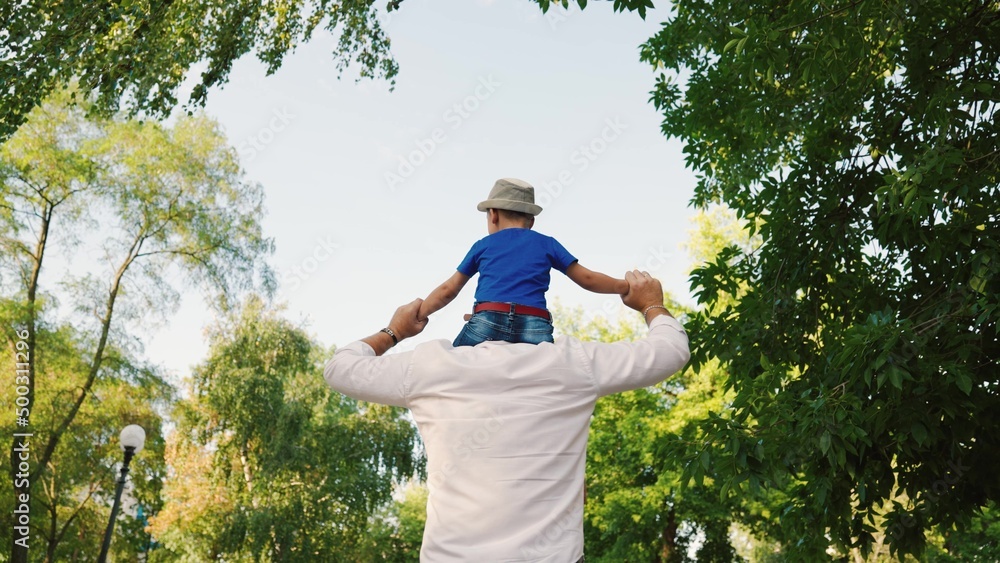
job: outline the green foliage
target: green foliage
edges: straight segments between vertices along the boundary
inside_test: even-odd
[[[0,243],[7,251],[0,260],[5,272],[18,272],[18,278],[0,278],[5,291],[28,293],[33,266],[42,261],[52,238],[69,252],[86,242],[111,269],[64,281],[85,310],[104,309],[108,283],[98,282],[99,276],[130,283],[131,295],[118,306],[131,299],[130,318],[161,312],[176,303],[176,295],[165,275],[173,268],[220,300],[259,286],[267,291],[274,285],[272,273],[256,259],[273,251],[273,243],[263,235],[259,223],[264,213],[262,186],[244,182],[238,160],[217,123],[202,115],[179,118],[172,128],[156,123],[122,119],[96,120],[86,118],[87,106],[73,105],[70,90],[59,94],[32,112],[30,120],[0,148],[0,209],[5,210]]]
[[[360,78],[386,78],[393,87],[399,66],[391,54],[390,40],[381,26],[375,0],[280,0],[275,2],[214,0],[140,0],[122,3],[110,0],[51,2],[31,0],[0,3],[0,16],[5,33],[0,36],[0,83],[6,86],[0,102],[0,143],[14,133],[33,109],[64,84],[78,79],[82,96],[94,99],[93,111],[106,116],[123,109],[131,116],[165,117],[181,101],[190,109],[204,105],[210,88],[225,84],[236,60],[252,51],[266,67],[268,75],[278,71],[286,56],[321,29],[338,38],[332,56],[340,74],[354,64]],[[636,12],[644,18],[653,0],[614,0],[614,10]],[[181,84],[203,65],[189,100],[177,100]],[[399,10],[403,0],[387,0],[385,11]],[[535,0],[545,12],[553,1]],[[570,0],[555,0],[564,7]],[[582,9],[587,0],[576,0]]]
[[[413,485],[408,489],[402,502],[395,505],[392,514],[398,524],[398,540],[399,550],[407,556],[399,560],[415,562],[419,559],[419,553],[422,542],[426,518],[426,508],[429,491],[425,485]]]
[[[994,1],[898,0],[887,3],[863,0],[839,3],[680,0],[665,27],[643,47],[642,58],[662,71],[651,99],[664,115],[663,132],[684,141],[686,162],[700,177],[693,204],[726,203],[760,238],[759,249],[729,248],[693,273],[692,282],[703,308],[687,327],[695,337],[694,366],[721,359],[735,393],[731,418],[710,418],[704,427],[718,447],[708,455],[725,486],[744,492],[769,483],[789,495],[778,529],[788,557],[815,561],[856,550],[865,555],[884,541],[895,552],[920,554],[928,530],[968,529],[976,510],[1000,495],[994,468],[1000,463],[998,377],[1000,296],[1000,168],[998,106],[1000,99],[1000,6]],[[721,297],[739,295],[738,302],[722,303]]]
[[[339,38],[333,56],[342,72],[350,63],[357,63],[361,77],[382,77],[392,80],[399,68],[390,53],[389,41],[379,23],[372,0],[284,0],[273,2],[206,0],[177,2],[170,0],[44,2],[33,0],[0,3],[0,20],[5,24],[0,46],[0,81],[5,89],[0,102],[0,142],[19,128],[30,111],[62,84],[78,78],[83,93],[96,95],[96,110],[106,115],[123,107],[133,114],[137,112],[163,117],[177,104],[178,89],[197,63],[205,66],[188,102],[191,106],[204,104],[209,88],[225,83],[235,60],[253,51],[272,74],[280,67],[286,55],[321,28]]]
[[[371,522],[369,534],[371,542],[370,547],[359,556],[356,560],[366,562],[418,563],[426,519],[426,506],[429,492],[425,483],[417,483],[411,482],[405,490],[403,498],[395,501]]]
[[[591,422],[588,449],[585,514],[585,551],[588,560],[613,562],[622,561],[644,562],[689,561],[688,549],[697,542],[696,561],[735,561],[736,556],[729,540],[730,523],[739,518],[740,502],[722,492],[717,483],[703,472],[697,484],[688,485],[683,474],[687,460],[703,447],[704,437],[698,423],[710,413],[724,410],[726,398],[721,385],[723,374],[716,365],[697,372],[686,370],[658,386],[603,397],[598,402]],[[558,310],[554,316],[561,332],[583,339],[610,342],[639,338],[646,332],[638,316],[622,319],[615,327],[602,318],[581,323],[581,313]],[[677,315],[684,309],[672,302],[668,307]]]
[[[991,501],[972,517],[968,526],[961,528],[953,528],[949,530],[936,530],[927,536],[927,546],[920,559],[921,563],[952,563],[965,562],[986,563],[1000,560],[1000,514],[996,511],[997,504]]]
[[[75,418],[71,434],[64,439],[51,457],[46,471],[40,474],[32,496],[32,555],[35,560],[70,561],[84,554],[96,553],[108,523],[109,511],[122,458],[118,434],[126,424],[138,424],[147,431],[144,448],[134,459],[130,467],[127,495],[147,512],[159,510],[162,480],[166,472],[161,412],[173,395],[173,390],[156,369],[138,362],[121,349],[111,349],[107,353],[101,375]],[[43,328],[38,332],[36,363],[37,389],[32,416],[38,423],[35,437],[27,439],[31,448],[39,448],[51,430],[46,426],[71,407],[76,393],[87,378],[87,346],[74,329],[64,326],[57,328]],[[125,509],[118,519],[113,542],[114,553],[123,560],[135,560],[144,549],[145,535],[133,509]],[[2,426],[7,435],[25,430],[14,426],[14,395],[5,393],[0,399]],[[0,481],[0,492],[6,515],[11,514],[13,489],[10,478]],[[0,362],[13,366],[12,350],[5,346],[0,352]],[[5,546],[10,544],[11,523],[5,520],[1,540]],[[7,325],[12,319],[0,316],[0,321]]]
[[[261,187],[243,183],[238,165],[216,124],[202,116],[180,118],[173,127],[119,119],[87,119],[85,105],[74,105],[67,90],[31,111],[30,119],[0,147],[0,315],[6,349],[15,345],[17,331],[25,334],[30,362],[25,384],[29,392],[33,438],[30,481],[33,486],[3,491],[3,505],[12,507],[15,494],[31,494],[37,545],[31,556],[64,561],[99,549],[113,490],[111,468],[118,461],[117,434],[125,424],[141,423],[150,437],[131,472],[145,513],[156,512],[164,464],[160,413],[173,392],[156,370],[138,360],[141,345],[133,332],[168,314],[179,295],[173,281],[177,273],[215,295],[215,302],[224,306],[243,289],[271,286],[271,274],[258,260],[271,251],[271,241],[262,236],[259,223],[263,213]],[[114,545],[123,558],[134,559],[141,546],[141,524],[126,511],[118,531],[132,533]],[[71,306],[60,311],[55,296],[65,297]],[[13,561],[27,561],[25,551],[15,549]],[[52,252],[65,254],[69,260],[53,263]],[[12,531],[5,519],[4,534]]]
[[[329,390],[322,379],[322,366],[330,354],[253,298],[241,310],[211,330],[209,357],[195,369],[187,398],[176,407],[177,431],[170,437],[170,462],[177,477],[166,482],[164,510],[154,518],[153,533],[166,549],[157,556],[160,560],[196,561],[213,559],[271,561],[355,560],[369,548],[367,534],[371,517],[391,500],[393,483],[418,473],[420,459],[415,458],[416,431],[398,409],[360,403]]]
[[[654,7],[652,0],[614,0],[613,5],[614,12],[621,12],[627,10],[631,12],[636,12],[644,19],[646,15],[646,10]],[[547,12],[553,3],[560,5],[567,9],[571,0],[533,0],[538,3],[543,12]],[[575,0],[579,7],[583,10],[587,5],[587,0]]]

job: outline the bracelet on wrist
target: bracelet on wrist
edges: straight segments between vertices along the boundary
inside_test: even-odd
[[[382,329],[381,328],[380,332],[384,332],[390,336],[393,342],[393,346],[397,345],[398,344],[398,340],[396,336],[392,330],[387,327]]]
[[[658,309],[662,309],[667,312],[669,313],[668,309],[665,306],[661,305],[653,305],[646,307],[642,312],[645,320],[647,314],[650,310],[658,308]]]

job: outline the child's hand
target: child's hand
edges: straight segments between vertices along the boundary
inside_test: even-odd
[[[472,317],[472,314],[468,314],[467,312],[463,317],[466,322],[470,321]]]
[[[630,286],[629,282],[625,279],[615,279],[615,286],[616,293],[623,297],[628,294],[630,290]]]
[[[429,318],[429,314],[428,308],[425,304],[425,302],[422,302],[420,308],[417,313],[417,319],[421,322],[426,323]]]

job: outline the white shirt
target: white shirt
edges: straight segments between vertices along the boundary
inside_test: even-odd
[[[539,345],[486,342],[474,347],[453,347],[446,339],[419,344],[413,351],[378,357],[364,342],[354,342],[338,350],[325,368],[325,379],[332,388],[355,399],[410,408],[426,448],[429,494],[421,557],[423,563],[485,561],[566,563],[578,561],[583,551],[583,485],[589,423],[597,397],[656,384],[682,368],[689,359],[688,339],[678,321],[664,314],[652,320],[648,337],[637,341],[612,343],[584,342],[570,336]]]

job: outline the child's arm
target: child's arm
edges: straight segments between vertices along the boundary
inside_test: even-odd
[[[447,305],[457,296],[471,277],[456,271],[450,278],[433,290],[423,302],[420,307],[417,318],[424,321],[430,315]]]
[[[596,293],[625,295],[629,290],[629,285],[627,281],[623,279],[616,279],[601,273],[592,271],[580,265],[579,262],[575,262],[566,269],[566,275],[574,282],[584,289]]]

